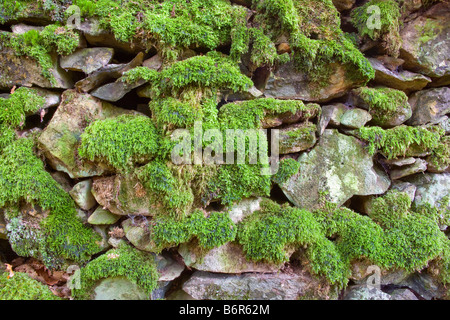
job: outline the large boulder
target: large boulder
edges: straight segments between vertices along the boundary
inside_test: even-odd
[[[412,72],[407,70],[391,70],[384,65],[381,61],[375,58],[367,58],[375,71],[375,77],[374,82],[378,84],[382,85],[399,90],[401,90],[408,94],[415,91],[423,89],[428,84],[432,81],[430,78],[421,74]]]
[[[98,163],[93,163],[80,158],[77,150],[80,143],[80,136],[88,125],[95,120],[104,119],[117,116],[121,114],[132,113],[131,111],[119,108],[86,94],[79,93],[74,90],[66,90],[61,97],[62,101],[49,124],[41,133],[38,140],[40,148],[43,150],[49,164],[56,170],[65,172],[73,179],[103,175],[109,168],[105,165]]]
[[[450,88],[446,87],[439,88],[429,89],[416,92],[409,97],[409,102],[413,113],[411,118],[406,123],[414,126],[437,122],[448,113],[450,113]]]
[[[58,58],[55,53],[51,55],[52,63],[52,67],[49,71],[50,77],[53,78],[53,81],[43,75],[43,70],[37,60],[27,56],[18,56],[14,50],[3,47],[0,51],[0,88],[11,88],[14,86],[25,86],[30,87],[34,85],[43,88],[52,88],[65,89],[72,88],[74,83],[67,72],[60,68],[58,64]]]
[[[450,6],[445,2],[440,2],[432,7],[422,15],[407,23],[400,32],[403,43],[400,50],[400,57],[405,60],[404,67],[409,70],[421,73],[433,79],[433,83],[440,86],[450,84],[450,65],[449,61],[450,45]]]
[[[348,72],[345,66],[335,63],[330,64],[331,72],[325,85],[319,84],[311,80],[308,74],[297,71],[297,70],[291,61],[279,67],[269,78],[265,87],[264,92],[264,96],[280,99],[289,99],[309,101],[327,101],[344,95],[350,89],[362,84],[363,83],[354,80],[347,74]]]
[[[353,137],[342,134],[334,129],[326,129],[316,147],[307,153],[303,153],[298,159],[300,170],[288,180],[280,185],[284,193],[291,202],[297,206],[309,209],[314,209],[318,207],[321,195],[325,194],[328,199],[340,206],[354,195],[364,195],[381,194],[387,191],[390,185],[389,177],[375,166],[372,157],[368,153],[362,142]]]

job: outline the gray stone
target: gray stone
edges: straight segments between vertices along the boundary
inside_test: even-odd
[[[172,258],[169,254],[163,253],[155,256],[155,261],[157,265],[157,268],[159,276],[158,280],[162,282],[169,282],[174,280],[179,277],[184,270],[185,269],[185,265],[178,261]]]
[[[409,99],[409,103],[411,106],[413,113],[411,118],[407,122],[406,124],[416,126],[431,123],[435,123],[443,116],[450,112],[450,88],[446,87],[437,88],[419,91],[411,95]]]
[[[367,152],[362,142],[353,137],[344,135],[333,129],[326,129],[319,142],[310,152],[303,153],[298,159],[301,170],[280,186],[287,198],[296,206],[308,209],[314,209],[318,207],[320,194],[325,192],[329,201],[341,205],[354,195],[364,195],[381,194],[387,191],[390,185],[390,180],[385,174],[375,167],[372,158]]]
[[[152,252],[157,252],[158,248],[155,243],[151,240],[148,226],[143,225],[139,224],[134,224],[132,219],[128,219],[122,222],[122,226],[126,237],[129,242],[138,249],[143,251]]]
[[[191,268],[198,270],[219,273],[230,273],[235,274],[251,272],[258,272],[265,273],[276,272],[282,268],[283,264],[274,264],[259,262],[253,262],[247,259],[244,252],[239,244],[229,242],[206,252],[202,252],[195,243],[191,242],[185,244],[181,244],[178,251],[183,258],[186,265]]]
[[[322,111],[321,116],[319,121],[318,130],[319,135],[322,135],[324,131],[329,124],[333,126],[339,126],[340,124],[340,120],[344,113],[351,109],[347,106],[341,103],[336,103],[338,104],[326,105],[322,106]]]
[[[404,67],[409,70],[421,73],[432,78],[435,85],[442,86],[450,83],[450,66],[449,62],[450,42],[450,8],[447,3],[437,3],[424,13],[413,20],[405,24],[400,33],[402,40],[402,45],[400,49],[400,57],[405,60]]]
[[[114,277],[100,280],[97,286],[95,287],[93,295],[93,300],[150,300],[148,294],[136,284],[132,282],[125,277]]]
[[[123,114],[135,114],[136,112],[119,108],[95,98],[88,94],[83,94],[79,93],[74,90],[68,90],[63,93],[61,103],[47,127],[43,130],[38,139],[39,147],[43,151],[47,161],[55,170],[66,172],[72,179],[83,178],[101,175],[109,170],[113,170],[109,166],[99,163],[94,163],[80,158],[77,149],[80,142],[80,137],[83,132],[90,122],[97,120],[113,117]]]
[[[358,129],[362,127],[368,122],[372,119],[372,117],[368,111],[358,108],[354,108],[345,112],[340,119],[340,123],[346,127],[353,129]]]
[[[41,31],[45,28],[44,27],[28,25],[23,23],[19,23],[11,26],[11,31],[15,34],[23,34],[31,30]]]
[[[126,72],[142,64],[144,55],[140,51],[133,60],[128,63],[124,64],[111,64],[101,68],[98,70],[93,72],[85,78],[79,81],[75,84],[76,88],[81,92],[89,92],[98,87],[110,81],[116,80],[122,76]]]
[[[369,288],[365,286],[353,286],[348,288],[345,294],[343,299],[346,300],[390,300],[391,296],[388,294],[376,288]]]
[[[108,48],[96,47],[98,48],[90,48],[80,49],[71,54],[67,56],[62,56],[60,59],[60,66],[64,69],[74,71],[81,71],[87,74],[89,74],[105,66],[110,63],[114,54],[114,49]]]
[[[110,83],[104,85],[92,91],[91,95],[102,100],[111,102],[115,102],[121,99],[128,93],[132,90],[139,87],[143,85],[148,81],[142,79],[130,84],[127,83],[121,80],[123,79],[118,79],[116,82]]]
[[[239,275],[231,275],[210,273],[201,271],[196,271],[189,280],[183,284],[183,290],[195,299],[204,300],[294,300],[303,298],[310,299],[337,299],[336,292],[329,287],[321,287],[320,281],[303,271],[288,273],[274,273],[270,274],[250,273]],[[319,286],[322,289],[318,290]]]
[[[163,61],[163,60],[159,54],[156,54],[150,58],[144,61],[143,61],[142,65],[150,69],[157,70],[157,71],[161,68]]]
[[[411,183],[397,180],[398,181],[393,181],[392,184],[391,188],[397,190],[401,192],[404,192],[408,195],[412,202],[414,201],[416,189],[417,189],[415,185]]]
[[[285,154],[294,153],[309,149],[315,145],[316,141],[316,126],[309,122],[304,123],[294,124],[279,130],[279,154]]]
[[[52,67],[49,71],[50,76],[55,80],[52,82],[43,75],[42,69],[37,60],[27,56],[17,56],[15,52],[11,49],[3,47],[0,51],[0,88],[11,88],[14,86],[23,86],[30,87],[34,85],[43,88],[50,88],[67,89],[73,87],[73,82],[69,74],[59,67],[56,54],[51,54]]]
[[[426,272],[416,272],[407,279],[401,283],[402,285],[407,287],[415,292],[419,295],[426,300],[439,299],[443,298],[446,294],[447,290],[435,277]]]
[[[121,217],[112,213],[108,210],[104,209],[100,206],[89,216],[88,221],[88,223],[94,225],[110,225],[116,223],[120,218]]]
[[[307,74],[298,72],[292,62],[290,62],[279,67],[269,79],[265,88],[263,91],[265,96],[280,99],[291,99],[307,101],[327,101],[342,96],[350,89],[362,83],[354,80],[347,76],[347,71],[345,66],[335,63],[329,65],[332,71],[330,76],[327,84],[317,89],[318,84],[310,80]]]
[[[115,49],[120,52],[128,54],[136,54],[140,52],[145,52],[147,48],[142,45],[136,41],[132,40],[128,42],[118,41],[111,30],[103,29],[97,19],[90,19],[83,21],[78,29],[82,32],[86,39],[89,44],[94,47],[110,47]]]
[[[405,181],[409,182],[416,186],[416,191],[415,195],[414,204],[418,206],[428,203],[434,207],[438,206],[438,202],[444,197],[450,193],[450,173],[435,174],[437,173],[424,173],[405,178]]]
[[[91,192],[92,188],[92,181],[90,178],[89,180],[85,180],[80,182],[75,185],[69,193],[79,207],[84,210],[88,211],[94,207],[97,203]]]
[[[391,297],[391,300],[418,300],[418,299],[414,293],[411,290],[407,289],[397,289],[390,293]]]
[[[415,173],[424,172],[427,170],[427,163],[425,160],[421,159],[417,159],[414,164],[400,167],[402,168],[391,170],[390,172],[390,176],[392,180],[401,179],[401,178],[415,174]]]
[[[252,213],[261,209],[260,204],[262,200],[262,198],[247,198],[249,199],[244,199],[233,205],[231,207],[228,212],[230,219],[236,224],[243,220],[246,217],[252,214]]]
[[[408,94],[415,91],[421,90],[431,82],[430,78],[419,73],[414,73],[410,71],[405,70],[397,71],[393,71],[385,67],[381,61],[375,58],[368,58],[368,59],[375,71],[375,77],[374,82],[378,84],[399,90],[401,90]]]

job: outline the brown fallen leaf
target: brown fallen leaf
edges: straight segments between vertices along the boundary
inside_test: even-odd
[[[8,274],[7,279],[9,279],[14,276],[14,273],[12,269],[12,265],[8,264],[4,264],[6,265],[6,270],[9,272],[9,276]]]

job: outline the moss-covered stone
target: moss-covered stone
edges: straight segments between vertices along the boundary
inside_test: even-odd
[[[15,272],[13,276],[11,277],[8,272],[2,272],[0,275],[0,299],[3,300],[60,300],[62,299],[52,293],[49,288],[38,281],[31,278],[25,273],[19,272]]]

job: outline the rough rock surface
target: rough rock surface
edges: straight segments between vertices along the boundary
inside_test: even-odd
[[[323,134],[317,146],[308,153],[302,154],[298,160],[302,168],[299,173],[293,176],[286,182],[281,184],[281,188],[287,197],[297,206],[310,209],[316,208],[321,193],[325,192],[329,200],[340,206],[354,195],[383,194],[390,187],[390,180],[385,174],[375,167],[372,158],[364,148],[363,144],[355,138],[344,135],[335,130],[327,129]]]

